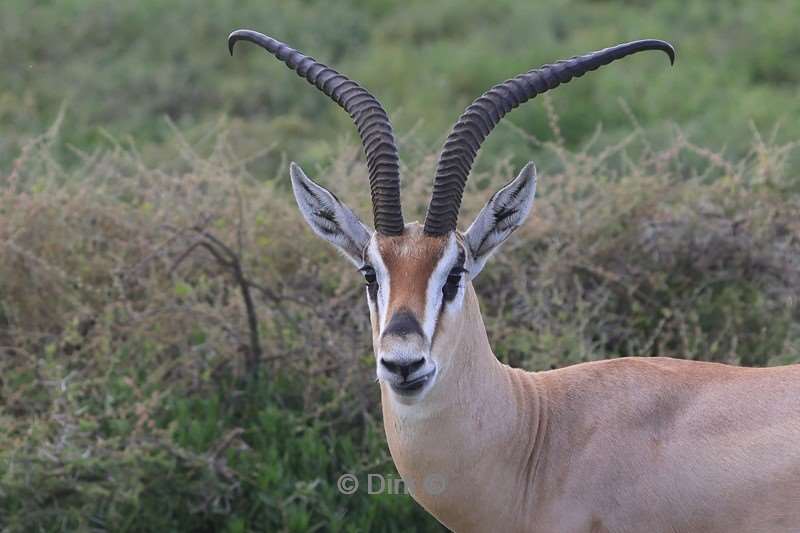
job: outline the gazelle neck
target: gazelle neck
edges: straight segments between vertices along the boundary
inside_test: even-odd
[[[462,311],[463,319],[435,343],[450,353],[434,354],[440,365],[438,380],[424,398],[411,405],[401,404],[386,384],[381,384],[381,392],[385,431],[395,465],[412,492],[416,500],[450,528],[471,529],[477,516],[492,516],[486,509],[476,510],[476,518],[464,512],[463,501],[488,501],[482,495],[499,492],[521,496],[528,491],[532,472],[520,472],[519,464],[536,464],[538,458],[536,442],[540,420],[540,404],[535,385],[535,375],[513,369],[499,362],[491,350],[474,289],[468,284]],[[495,511],[503,515],[517,511],[513,502],[506,501],[507,508]]]

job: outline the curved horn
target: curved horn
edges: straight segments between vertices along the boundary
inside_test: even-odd
[[[534,97],[595,69],[632,54],[646,50],[660,50],[668,55],[672,65],[675,55],[673,47],[667,42],[652,39],[630,42],[543,66],[496,85],[473,102],[460,117],[446,140],[437,165],[433,192],[426,216],[423,233],[430,235],[442,235],[455,230],[464,187],[480,146],[502,117],[514,108]]]
[[[367,159],[375,228],[380,233],[386,235],[401,235],[404,227],[401,209],[399,159],[392,127],[386,112],[376,98],[356,82],[279,41],[255,31],[241,29],[232,32],[228,38],[228,45],[231,55],[236,43],[241,40],[249,41],[265,49],[333,100],[351,116],[358,130]]]

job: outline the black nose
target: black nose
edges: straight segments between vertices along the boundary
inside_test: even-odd
[[[404,337],[413,334],[423,336],[423,331],[417,319],[410,311],[403,309],[396,311],[392,317],[383,334],[383,336],[394,335]]]
[[[382,366],[392,373],[401,375],[404,380],[406,380],[408,376],[423,365],[426,359],[422,358],[408,362],[405,361],[401,362],[391,362],[381,357],[380,362]]]

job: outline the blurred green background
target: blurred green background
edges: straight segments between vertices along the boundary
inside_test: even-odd
[[[304,160],[325,161],[336,155],[336,137],[355,135],[344,112],[260,50],[243,45],[231,59],[224,41],[230,30],[246,26],[270,34],[357,79],[377,95],[389,111],[401,139],[410,133],[424,145],[439,145],[464,106],[493,84],[541,64],[633,39],[651,37],[671,40],[679,53],[676,68],[668,68],[666,58],[647,53],[593,74],[590,82],[572,83],[552,94],[567,145],[578,146],[602,123],[604,143],[619,139],[632,125],[621,105],[622,100],[645,129],[664,135],[671,124],[678,124],[692,140],[734,155],[745,150],[750,140],[749,123],[766,132],[782,121],[783,138],[798,138],[800,38],[796,30],[800,4],[791,0],[749,1],[562,1],[546,2],[445,0],[441,2],[376,0],[357,2],[187,0],[126,2],[6,0],[0,8],[0,58],[4,81],[0,89],[0,161],[8,162],[17,148],[17,140],[41,132],[51,124],[60,106],[68,110],[62,140],[84,149],[103,142],[105,131],[118,138],[130,137],[141,147],[158,146],[170,133],[162,118],[169,117],[185,132],[202,131],[221,116],[230,117],[242,137],[258,147],[267,144]],[[538,103],[520,109],[508,120],[536,136],[548,136],[547,118]],[[487,154],[507,148],[521,161],[532,152],[509,128],[500,127],[487,144]]]
[[[532,158],[542,173],[534,216],[476,281],[492,343],[501,360],[536,371],[616,355],[671,355],[751,366],[800,362],[800,31],[800,1],[630,0],[494,1],[199,1],[3,0],[0,9],[0,531],[440,531],[440,526],[405,494],[340,494],[335,481],[343,473],[396,475],[384,441],[363,291],[358,274],[304,226],[287,191],[287,162],[294,159],[367,217],[366,179],[356,133],[346,113],[263,51],[243,42],[230,58],[225,37],[242,26],[267,33],[360,81],[382,101],[394,122],[403,160],[405,210],[411,220],[423,215],[438,148],[464,107],[491,85],[536,66],[636,38],[668,39],[678,50],[674,68],[661,53],[641,53],[556,89],[513,112],[488,138],[468,187],[461,223],[464,227],[492,191]],[[242,288],[255,300],[255,344]]]

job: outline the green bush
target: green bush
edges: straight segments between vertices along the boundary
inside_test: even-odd
[[[340,494],[335,483],[342,474],[397,476],[387,451],[380,419],[367,312],[358,274],[306,228],[282,182],[259,183],[246,173],[226,142],[235,132],[192,146],[175,130],[173,171],[150,169],[138,153],[114,144],[75,166],[58,164],[60,141],[55,128],[26,147],[0,189],[0,521],[6,531],[108,530],[363,531],[440,530],[436,523],[405,494]],[[569,151],[557,144],[545,145],[555,163],[542,173],[534,215],[476,281],[490,338],[500,359],[534,370],[618,355],[671,355],[749,365],[779,364],[800,361],[800,194],[785,165],[796,145],[771,144],[756,136],[751,154],[734,163],[690,143],[678,132],[666,151],[651,151],[647,138],[636,132],[614,150]],[[356,147],[349,147],[318,176],[364,215],[369,211]],[[467,187],[462,224],[466,224],[489,195],[516,170],[503,161],[490,173],[477,173]],[[407,212],[421,214],[430,185],[432,156],[406,171]],[[252,336],[239,282],[229,264],[214,258],[222,249],[235,254],[254,300],[261,356],[254,367]],[[704,174],[693,177],[683,175],[688,156],[707,161]]]

